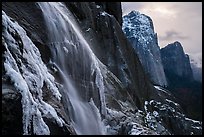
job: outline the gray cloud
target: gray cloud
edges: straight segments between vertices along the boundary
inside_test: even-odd
[[[121,2],[122,4],[122,9],[123,15],[125,15],[132,11],[132,10],[141,11],[139,10],[145,7],[145,4],[144,3],[130,2]]]
[[[189,54],[194,54],[201,53],[202,55],[202,2],[122,2],[122,5],[123,15],[125,15],[132,11],[132,10],[136,10],[151,17],[153,21],[154,25],[155,32],[158,34],[158,42],[161,48],[172,42],[177,41],[181,42],[185,52]]]
[[[185,36],[178,32],[173,30],[169,31],[167,31],[166,30],[165,35],[161,36],[159,36],[159,40],[165,41],[169,40],[180,39],[189,39],[189,37],[187,36]]]
[[[191,17],[195,18],[197,17],[202,18],[202,3],[200,2],[188,2],[182,3],[184,2],[180,2],[173,4],[174,9],[179,11],[179,14],[188,16],[190,19]],[[184,14],[187,13],[189,14]],[[181,6],[182,5],[184,6]]]

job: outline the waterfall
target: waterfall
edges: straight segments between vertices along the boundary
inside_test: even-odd
[[[98,59],[94,54],[89,45],[85,39],[82,35],[80,30],[76,23],[75,19],[71,13],[63,3],[57,2],[40,2],[38,3],[43,13],[46,25],[46,29],[48,34],[48,43],[47,43],[51,50],[52,56],[50,63],[52,63],[56,68],[63,81],[63,89],[61,92],[63,100],[64,107],[68,109],[67,112],[70,117],[71,122],[77,134],[105,134],[104,126],[101,120],[100,113],[106,115],[106,110],[104,90],[104,86],[102,73],[100,67],[101,62]],[[84,95],[87,92],[84,90],[89,90],[90,86],[85,83],[84,87],[80,89],[76,87],[77,81],[82,83],[88,81],[93,84],[97,87],[99,96],[100,104],[98,105],[100,112],[93,101],[92,97],[88,97]]]

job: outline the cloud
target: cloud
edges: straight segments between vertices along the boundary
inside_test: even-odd
[[[145,4],[140,2],[141,3],[137,2],[121,2],[122,4],[122,9],[123,15],[127,15],[129,13],[133,10],[139,11],[145,7]]]
[[[136,10],[148,16],[150,16],[153,21],[154,27],[155,32],[158,34],[158,42],[160,47],[163,47],[172,42],[177,41],[181,42],[185,52],[189,54],[193,54],[202,53],[202,2],[122,2],[122,5],[123,15],[125,15],[132,11],[132,10]]]
[[[166,30],[165,35],[161,36],[159,36],[159,40],[165,41],[169,40],[180,39],[189,39],[189,37],[187,36],[185,36],[178,32],[173,30],[169,31],[167,31]]]
[[[184,2],[186,3],[180,2],[176,2],[173,6],[175,7],[173,8],[179,12],[179,14],[187,16],[189,18],[193,17],[194,18],[198,18],[196,17],[201,18],[202,16],[202,2]]]

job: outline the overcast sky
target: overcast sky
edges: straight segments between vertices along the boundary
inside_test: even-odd
[[[181,42],[182,45],[185,53],[192,55],[198,54],[202,55],[202,2],[122,2],[122,6],[123,14],[124,15],[128,14],[130,11],[135,10],[139,11],[139,12],[147,15],[150,16],[153,21],[154,27],[155,32],[158,34],[158,38],[159,46],[162,47],[166,46],[169,43],[173,43],[171,42],[177,41]]]

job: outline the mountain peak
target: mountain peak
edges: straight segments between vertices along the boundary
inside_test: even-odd
[[[134,37],[136,36],[131,34],[141,33],[142,35],[144,34],[148,34],[146,33],[153,35],[154,35],[155,32],[154,31],[153,23],[152,19],[148,16],[144,14],[142,14],[138,11],[134,10],[132,11],[127,15],[123,16],[123,29],[125,29],[130,32],[130,35],[125,34],[127,35],[127,37],[131,36],[130,37],[134,36]]]
[[[181,46],[181,43],[179,41],[175,41],[174,43],[177,47],[178,45]]]
[[[165,47],[161,49],[162,62],[163,62],[164,69],[169,71],[170,72],[174,73],[179,76],[181,77],[185,77],[191,79],[192,79],[192,71],[190,65],[189,56],[186,54],[185,53],[182,46],[180,42],[176,41],[174,42],[169,44]]]
[[[180,48],[184,49],[183,48],[180,42],[179,41],[175,41],[172,45],[176,46],[176,47]]]
[[[162,86],[167,85],[167,83],[161,61],[160,53],[160,49],[158,43],[157,35],[154,31],[153,23],[151,18],[149,16],[142,14],[138,11],[133,10],[127,15],[123,17],[123,30],[136,52],[146,72],[150,78],[153,83]]]
[[[171,52],[172,52],[173,55],[173,53],[176,54],[185,54],[182,46],[180,42],[178,41],[174,41],[176,42],[170,43],[165,47],[160,50]]]
[[[134,10],[132,11],[127,15],[139,15],[141,13],[138,11]]]

